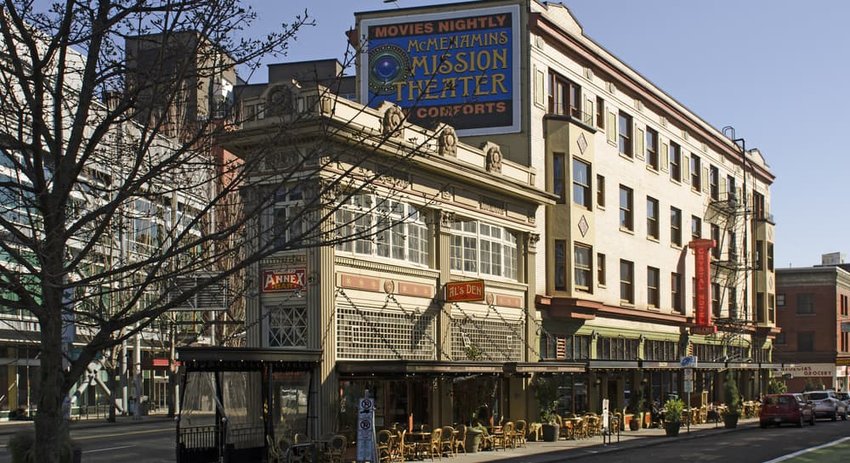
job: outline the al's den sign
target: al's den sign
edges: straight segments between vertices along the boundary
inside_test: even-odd
[[[375,107],[385,100],[397,104],[407,113],[408,121],[431,128],[438,122],[450,124],[462,135],[480,135],[520,131],[520,72],[519,5],[515,5],[400,17],[361,20],[361,33],[366,40],[360,65],[362,103]]]

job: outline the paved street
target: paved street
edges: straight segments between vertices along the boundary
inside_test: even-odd
[[[121,461],[128,462],[175,462],[174,441],[174,422],[168,419],[156,417],[147,417],[141,423],[123,418],[117,423],[111,424],[100,421],[72,423],[72,438],[79,443],[83,450],[83,461],[92,463]],[[8,440],[14,432],[31,427],[31,423],[5,423],[0,426],[0,444],[4,448],[0,455],[0,463],[6,463],[12,461],[5,447]]]
[[[663,437],[663,430],[653,429],[622,433],[619,441],[603,446],[601,438],[597,438],[549,443],[529,443],[525,448],[496,452],[482,452],[461,456],[455,460],[459,463],[477,463],[495,461],[506,463],[552,463],[567,460],[587,463],[649,461],[655,463],[688,461],[695,462],[710,462],[761,463],[807,448],[825,444],[850,435],[850,421],[818,421],[816,426],[799,429],[791,426],[776,428],[760,429],[756,420],[744,420],[736,430],[726,430],[713,424],[694,426],[690,434],[683,428],[679,438]],[[114,424],[98,421],[73,423],[72,436],[83,447],[83,462],[90,463],[122,461],[145,462],[174,462],[174,421],[156,417],[148,417],[139,423],[125,418]],[[31,427],[31,423],[2,423],[0,427],[0,444],[4,449],[0,454],[0,463],[11,462],[10,456],[4,447],[14,432]]]

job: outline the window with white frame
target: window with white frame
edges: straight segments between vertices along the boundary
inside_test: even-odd
[[[132,232],[130,236],[132,251],[139,253],[146,254],[152,251],[153,247],[158,245],[159,231],[159,225],[157,222],[158,210],[156,205],[145,199],[136,199],[133,203],[133,210],[128,213],[131,216]]]
[[[368,194],[358,194],[349,198],[341,204],[335,213],[336,225],[339,241],[335,246],[338,251],[403,261],[425,266],[429,265],[429,248],[427,224],[420,209],[413,205]]]
[[[592,248],[583,244],[575,243],[574,248],[575,267],[574,270],[575,285],[577,290],[585,292],[591,292],[592,284]]]
[[[450,254],[451,269],[467,273],[498,276],[513,279],[517,278],[517,248],[516,237],[508,230],[498,226],[476,221],[454,221],[452,225],[452,232]]]
[[[280,246],[284,248],[291,248],[297,246],[303,238],[305,218],[303,190],[298,186],[287,189],[283,188],[275,192],[275,196],[273,210],[273,221],[270,238],[273,242],[275,246]]]

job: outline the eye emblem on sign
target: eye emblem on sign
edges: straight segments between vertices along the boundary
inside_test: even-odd
[[[392,94],[395,90],[395,84],[409,79],[411,69],[410,60],[408,54],[400,47],[393,45],[382,45],[372,50],[369,54],[369,66],[370,78],[369,84],[373,92],[380,94]]]

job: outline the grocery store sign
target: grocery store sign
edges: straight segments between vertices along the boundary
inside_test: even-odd
[[[798,364],[789,366],[787,365],[783,367],[782,372],[784,374],[789,374],[795,377],[833,377],[836,371],[835,365],[831,363],[813,363],[811,364]]]

